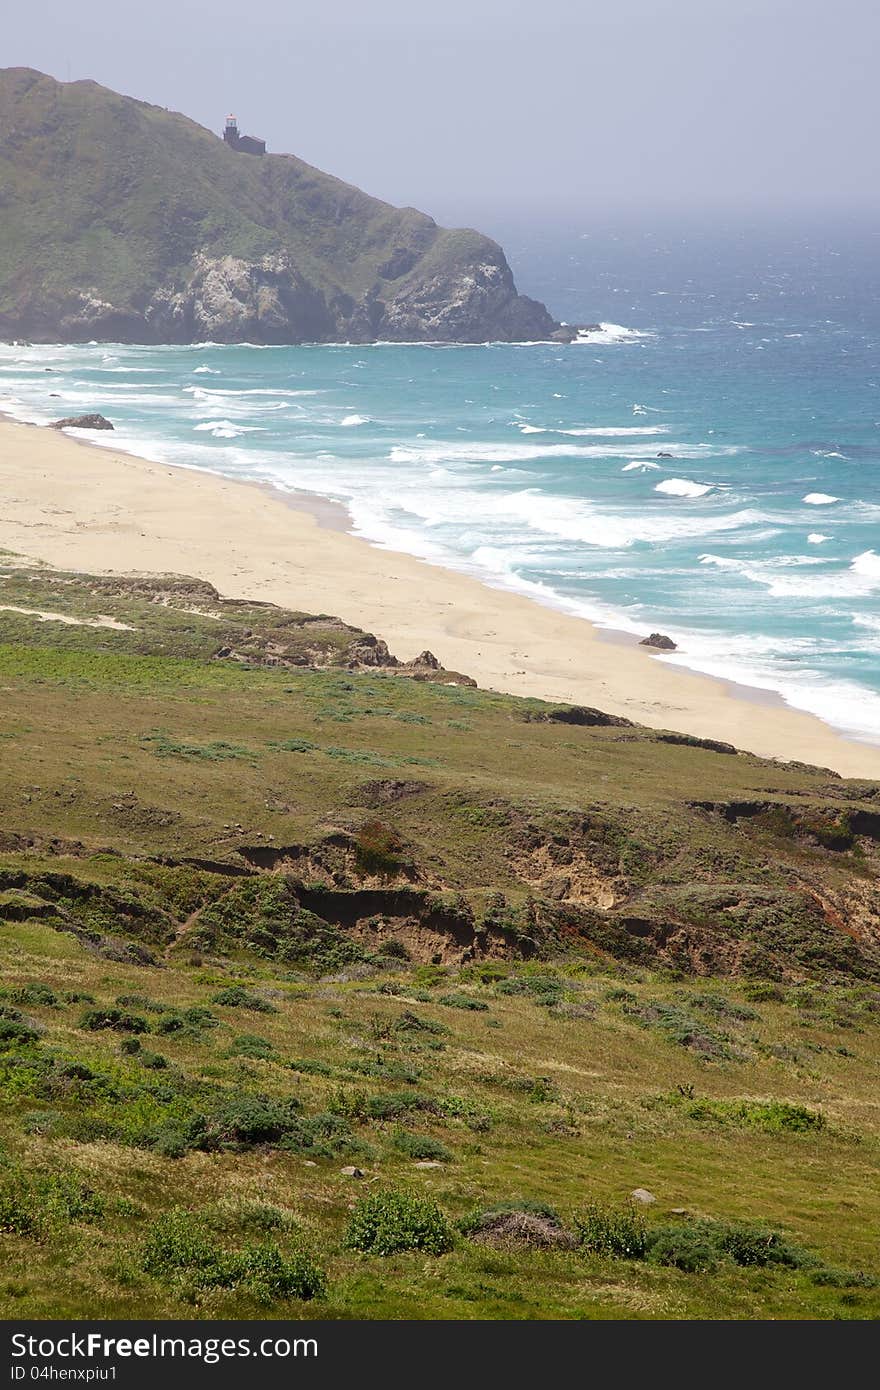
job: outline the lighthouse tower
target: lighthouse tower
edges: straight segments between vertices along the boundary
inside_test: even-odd
[[[241,134],[238,127],[237,120],[234,115],[228,115],[226,121],[223,137],[224,141],[230,148],[239,152],[263,156],[266,152],[266,145],[265,141],[257,137]]]

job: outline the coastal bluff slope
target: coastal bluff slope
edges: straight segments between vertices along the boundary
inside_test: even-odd
[[[504,252],[495,242],[473,230],[445,230],[417,209],[393,207],[288,155],[248,156],[184,116],[116,93],[91,81],[63,83],[28,68],[0,69],[0,336],[42,341],[202,342],[450,341],[469,342],[573,338],[575,331],[557,323],[542,304],[518,294]]]

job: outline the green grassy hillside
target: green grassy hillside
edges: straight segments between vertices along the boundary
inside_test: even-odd
[[[346,337],[490,337],[545,336],[557,328],[543,307],[518,296],[501,248],[476,232],[442,230],[428,217],[412,209],[396,209],[288,155],[253,157],[230,150],[216,135],[176,113],[116,94],[92,82],[61,83],[28,69],[0,69],[0,194],[4,231],[0,250],[0,332],[42,340],[111,337],[135,341],[185,341],[219,335],[219,339],[288,342]]]
[[[381,645],[341,623],[252,604],[227,604],[197,582],[96,580],[16,567],[0,567],[0,1087],[0,1309],[5,1316],[246,1316],[530,1318],[869,1317],[879,1313],[876,1074],[880,1051],[877,849],[880,790],[813,768],[785,765],[573,711],[485,692],[394,664]]]

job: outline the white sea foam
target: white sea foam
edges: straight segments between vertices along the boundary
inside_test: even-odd
[[[519,424],[522,433],[526,434],[547,433],[575,437],[619,437],[654,436],[668,433],[669,426],[590,427],[566,428],[549,426],[539,427],[528,424]]]
[[[221,375],[221,370],[207,365],[203,364],[193,369],[193,374],[204,374]]]
[[[819,545],[831,539],[831,537],[822,533],[812,532],[807,535],[807,540],[810,544]]]
[[[235,438],[250,433],[265,432],[262,426],[244,426],[228,420],[203,422],[193,427],[196,432],[209,432],[214,438]]]
[[[590,330],[580,331],[575,343],[589,346],[604,345],[610,346],[652,338],[656,335],[608,322],[601,322],[597,330]]]
[[[354,413],[344,416],[340,423],[341,427],[354,427],[369,423],[369,417]]]
[[[700,484],[689,480],[677,478],[670,478],[657,483],[653,489],[657,492],[676,497],[696,499],[704,496],[712,490],[712,484]]]
[[[818,492],[809,493],[803,497],[802,501],[807,504],[817,506],[829,505],[840,501],[838,497]]]
[[[188,385],[183,388],[185,392],[197,396],[216,397],[220,396],[237,397],[265,396],[276,397],[293,397],[314,396],[323,393],[316,389],[256,388],[214,388]]]
[[[621,470],[623,472],[628,472],[637,470],[643,472],[652,471],[660,471],[662,465],[649,461],[634,460],[624,465]]]
[[[561,443],[535,444],[435,441],[424,444],[411,444],[394,446],[387,457],[394,463],[497,462],[523,462],[551,458],[631,458],[641,452],[644,457],[653,457],[657,451],[652,443],[641,444],[637,442],[592,444]],[[733,446],[720,449],[705,445],[676,444],[672,446],[678,459],[700,459],[731,456],[739,451]]]
[[[855,557],[846,569],[832,568],[835,562],[817,557],[782,556],[767,560],[744,560],[710,554],[700,555],[700,563],[730,574],[734,574],[765,588],[772,597],[782,598],[799,597],[828,598],[839,597],[847,599],[870,595],[880,590],[880,557],[871,549]],[[812,571],[807,574],[797,572],[808,568]]]
[[[880,695],[852,681],[831,679],[811,665],[817,654],[816,642],[811,638],[786,638],[784,660],[780,661],[780,644],[778,638],[754,633],[738,635],[734,646],[729,634],[696,632],[676,627],[675,634],[681,649],[675,654],[660,654],[655,658],[667,664],[693,668],[718,678],[777,693],[792,707],[811,713],[850,734],[876,741],[880,736]]]

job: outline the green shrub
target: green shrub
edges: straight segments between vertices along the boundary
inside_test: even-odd
[[[212,996],[212,1002],[223,1006],[239,1008],[255,1012],[270,1013],[278,1012],[274,1005],[261,997],[250,992],[242,986],[236,985],[222,989]]]
[[[175,1208],[155,1221],[141,1252],[141,1265],[147,1273],[164,1282],[176,1282],[182,1275],[199,1288],[240,1288],[260,1302],[270,1303],[283,1298],[311,1299],[326,1293],[326,1277],[307,1253],[300,1249],[285,1253],[276,1244],[267,1242],[230,1251],[214,1240],[196,1214]]]
[[[0,1018],[0,1050],[11,1050],[34,1043],[38,1040],[38,1032],[25,1022],[7,1018]]]
[[[810,1262],[810,1257],[802,1248],[791,1243],[778,1232],[764,1226],[745,1223],[728,1223],[716,1222],[713,1234],[721,1250],[737,1265],[749,1266],[781,1265],[796,1269]]]
[[[278,1056],[275,1047],[268,1039],[254,1034],[245,1034],[234,1037],[225,1055],[229,1057],[241,1056],[254,1059],[271,1060]]]
[[[165,1070],[168,1066],[168,1062],[166,1057],[162,1054],[146,1050],[142,1050],[138,1055],[138,1059],[143,1067],[153,1070]]]
[[[536,1003],[548,1007],[560,1002],[564,995],[563,983],[556,976],[544,973],[510,975],[498,982],[496,986],[496,993],[504,995],[530,995]]]
[[[778,1100],[762,1101],[747,1099],[715,1099],[695,1097],[677,1092],[664,1097],[664,1103],[684,1111],[691,1119],[734,1125],[770,1133],[792,1132],[817,1133],[825,1128],[826,1120],[823,1114],[799,1103]]]
[[[148,1022],[142,1017],[128,1012],[117,1007],[98,1007],[85,1009],[78,1024],[80,1028],[93,1031],[108,1030],[138,1034],[148,1031]]]
[[[427,1135],[419,1135],[400,1129],[395,1131],[392,1137],[392,1145],[400,1153],[414,1160],[429,1160],[445,1162],[453,1162],[453,1155],[442,1143]]]
[[[643,1259],[647,1246],[647,1234],[645,1222],[640,1212],[630,1205],[617,1207],[591,1203],[582,1211],[574,1215],[573,1222],[580,1248],[587,1253],[626,1259]]]
[[[378,954],[382,956],[393,960],[408,961],[411,959],[410,952],[404,943],[395,938],[391,938],[384,941],[379,947]]]
[[[346,933],[301,906],[294,887],[282,876],[262,875],[241,879],[219,900],[209,905],[200,913],[193,945],[214,949],[245,949],[265,958],[326,972],[366,958],[366,949]]]
[[[283,1254],[276,1244],[264,1243],[247,1249],[238,1256],[241,1283],[258,1302],[270,1303],[280,1299],[297,1299],[305,1301],[326,1295],[327,1283],[324,1273],[305,1251],[299,1249]]]
[[[392,1026],[395,1032],[421,1032],[437,1036],[450,1034],[450,1030],[446,1025],[415,1014],[408,1010],[399,1016]]]
[[[356,1139],[353,1135],[346,1119],[341,1115],[328,1112],[321,1112],[314,1115],[298,1117],[280,1142],[282,1148],[316,1157],[332,1157],[341,1153],[370,1153],[369,1146]]]
[[[36,1204],[34,1193],[27,1184],[20,1180],[8,1179],[0,1184],[0,1232],[19,1236],[36,1238],[42,1234],[43,1226],[42,1216]]]
[[[165,1008],[155,1025],[155,1032],[161,1035],[171,1035],[176,1034],[187,1038],[198,1039],[204,1030],[217,1027],[220,1020],[208,1009],[200,1006],[192,1006],[185,1009]]]
[[[335,1074],[335,1069],[331,1064],[319,1059],[297,1059],[287,1064],[290,1070],[304,1074],[331,1076]]]
[[[42,982],[32,982],[6,991],[6,997],[10,998],[14,1003],[33,1006],[40,1006],[57,1007],[59,1002],[56,992]]]
[[[483,1001],[460,992],[456,992],[443,995],[439,997],[439,1002],[447,1006],[464,1010],[484,1012],[488,1011],[488,1005]]]
[[[419,1250],[436,1256],[445,1253],[453,1247],[453,1229],[445,1213],[431,1200],[421,1198],[405,1190],[389,1189],[360,1199],[352,1212],[344,1243],[346,1248],[383,1256],[410,1250]]]
[[[706,992],[688,995],[688,1001],[691,1006],[720,1018],[729,1018],[740,1022],[757,1020],[759,1016],[755,1010],[727,999],[721,995]]]
[[[674,1266],[688,1272],[712,1271],[725,1259],[741,1267],[779,1265],[791,1268],[800,1268],[813,1262],[809,1253],[769,1227],[753,1223],[700,1220],[677,1225],[655,1227],[650,1231],[648,1241],[648,1257],[655,1263]]]
[[[656,1264],[678,1268],[687,1273],[713,1272],[718,1267],[720,1255],[717,1247],[701,1227],[679,1226],[665,1226],[652,1230],[650,1244],[650,1258]]]
[[[105,1214],[105,1201],[89,1185],[76,1174],[64,1171],[31,1175],[15,1170],[0,1179],[0,1231],[38,1240],[59,1226],[81,1221],[86,1222],[97,1220]]]
[[[784,1002],[786,997],[784,989],[778,984],[764,980],[746,981],[742,986],[742,992],[746,998],[756,1002]]]
[[[413,1111],[431,1111],[435,1109],[434,1101],[416,1091],[406,1090],[407,1091],[381,1093],[368,1098],[365,1109],[366,1118],[384,1120],[398,1117]]]
[[[355,863],[361,873],[386,877],[393,876],[403,867],[403,843],[396,830],[377,819],[373,819],[364,823],[355,835]]]
[[[655,1001],[642,1005],[623,1002],[622,1011],[642,1027],[656,1029],[670,1042],[689,1049],[708,1061],[731,1060],[734,1056],[727,1035],[713,1032],[702,1022],[693,1018],[687,1011],[675,1005]]]
[[[280,1101],[260,1096],[243,1095],[232,1096],[221,1102],[209,1117],[201,1142],[193,1146],[203,1148],[276,1143],[296,1129],[298,1102],[291,1099]]]
[[[131,993],[117,996],[114,1002],[120,1007],[128,1009],[140,1009],[148,1012],[161,1013],[165,1010],[166,1006],[140,993]]]
[[[820,1267],[810,1273],[809,1278],[814,1285],[846,1289],[859,1287],[864,1288],[875,1288],[880,1282],[877,1278],[862,1271],[853,1271],[831,1267]]]

